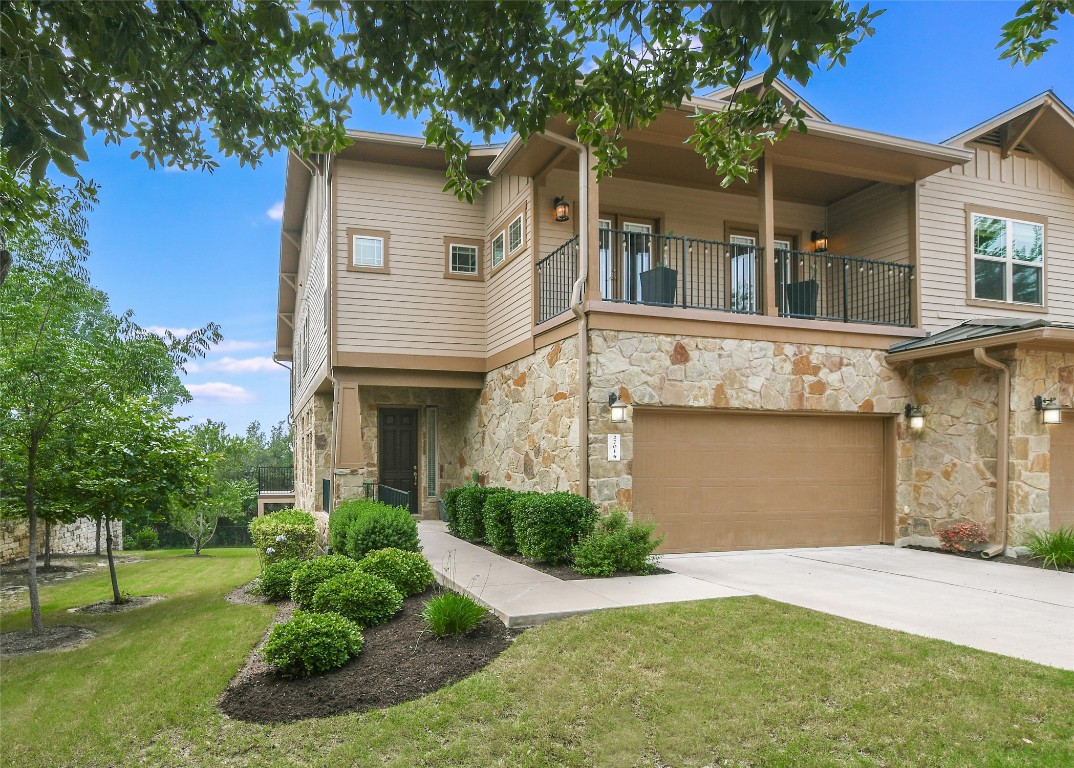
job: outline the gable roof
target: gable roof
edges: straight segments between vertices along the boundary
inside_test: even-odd
[[[830,122],[826,116],[804,99],[789,86],[777,77],[770,86],[765,86],[763,80],[763,73],[744,79],[737,88],[729,87],[717,90],[704,95],[704,98],[725,101],[729,101],[736,92],[749,92],[757,94],[768,89],[776,91],[788,106],[798,101],[807,117],[826,122]]]
[[[1007,158],[1014,150],[1034,152],[1045,158],[1061,173],[1074,181],[1074,112],[1053,91],[1048,90],[945,141],[946,145],[962,147],[971,142],[983,143],[999,147],[1002,157]]]

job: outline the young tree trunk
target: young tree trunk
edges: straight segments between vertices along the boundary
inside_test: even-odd
[[[44,535],[44,545],[43,549],[44,559],[44,568],[47,569],[51,567],[51,538],[52,526],[51,522],[46,520],[45,522]]]
[[[106,549],[114,600],[113,601],[117,606],[123,602],[119,591],[118,582],[113,554],[113,540],[110,519],[107,515],[104,518],[104,522],[106,538]]]
[[[204,513],[199,509],[198,514],[197,535],[194,540],[194,553],[195,557],[201,556],[200,555],[205,530],[204,519]]]
[[[40,635],[44,632],[43,622],[41,612],[37,579],[37,556],[38,552],[37,529],[37,519],[35,500],[35,483],[36,455],[39,442],[39,437],[35,434],[31,439],[28,454],[27,481],[24,501],[28,516],[28,529],[29,539],[28,582],[31,612],[31,629],[33,634]]]
[[[99,557],[101,554],[101,529],[102,519],[99,515],[96,520],[96,528],[95,551],[95,555]]]

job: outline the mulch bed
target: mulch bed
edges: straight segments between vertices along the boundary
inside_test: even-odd
[[[71,626],[53,626],[45,628],[43,635],[33,635],[29,629],[0,634],[0,657],[8,657],[32,654],[45,651],[70,650],[82,646],[96,636],[95,632],[85,627]]]
[[[317,676],[292,679],[280,677],[259,655],[264,641],[252,652],[245,666],[230,683],[219,702],[220,709],[231,718],[255,723],[278,723],[388,707],[419,698],[460,680],[483,668],[510,646],[521,630],[506,628],[492,616],[470,634],[461,637],[438,639],[428,632],[420,615],[424,602],[435,593],[431,590],[422,595],[406,598],[401,612],[389,622],[363,631],[365,643],[360,654],[343,667]],[[281,605],[276,621],[285,621],[295,609],[292,603]]]
[[[662,568],[656,567],[645,574],[640,574],[622,571],[617,571],[609,577],[585,575],[577,572],[568,564],[560,564],[554,565],[547,563],[532,561],[518,554],[507,555],[496,551],[488,544],[476,542],[467,542],[493,553],[501,557],[526,566],[564,581],[582,580],[667,574],[672,572]]]
[[[165,599],[164,595],[152,595],[150,596],[137,596],[127,598],[124,602],[117,604],[110,600],[98,602],[75,608],[68,608],[68,612],[89,615],[104,615],[127,612]]]
[[[927,547],[919,545],[909,545],[905,548],[916,550],[971,559],[986,562],[996,562],[1040,569],[1053,570],[1070,573],[1074,573],[1074,567],[1065,566],[1057,568],[1050,566],[1045,568],[1043,559],[1017,558],[1004,555],[987,559],[982,557],[980,552],[953,552],[937,548]]]

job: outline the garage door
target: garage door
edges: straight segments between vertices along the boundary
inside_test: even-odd
[[[652,516],[666,538],[660,551],[677,552],[868,544],[881,541],[885,489],[894,479],[885,476],[885,420],[867,417],[707,413],[636,409],[634,413],[633,505],[636,516]]]
[[[1049,426],[1051,443],[1050,513],[1050,528],[1054,531],[1062,527],[1074,527],[1074,421],[1068,420],[1059,425]]]

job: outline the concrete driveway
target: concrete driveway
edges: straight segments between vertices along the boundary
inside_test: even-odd
[[[847,547],[664,556],[660,565],[674,572],[717,585],[875,625],[939,639],[1074,671],[1074,575],[1008,564],[990,563],[886,546]]]

